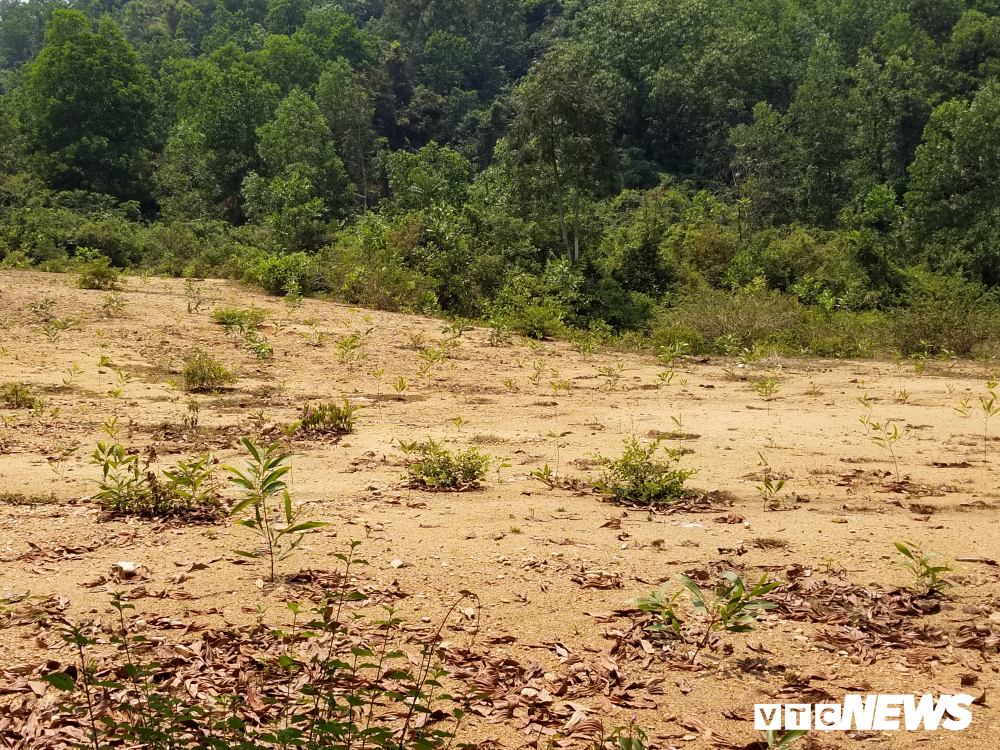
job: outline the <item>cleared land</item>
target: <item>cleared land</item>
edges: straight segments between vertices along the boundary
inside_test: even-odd
[[[470,330],[421,378],[420,346],[439,346],[441,321],[369,311],[308,299],[297,309],[225,281],[198,281],[203,300],[190,309],[183,280],[129,279],[123,313],[108,317],[101,292],[76,289],[67,276],[5,271],[0,278],[0,382],[27,383],[46,404],[37,411],[0,407],[0,596],[29,593],[42,598],[8,604],[8,626],[0,630],[0,701],[28,716],[34,706],[42,713],[58,699],[36,681],[40,669],[74,661],[54,630],[61,618],[113,628],[108,590],[130,591],[139,632],[187,647],[173,653],[187,689],[208,699],[225,669],[196,658],[206,640],[253,622],[288,623],[287,602],[321,592],[350,540],[362,540],[356,586],[372,598],[357,611],[373,622],[390,603],[404,623],[397,633],[404,651],[434,632],[465,589],[479,596],[452,611],[441,632],[451,678],[459,686],[487,673],[494,699],[481,702],[461,730],[464,739],[545,746],[581,706],[608,730],[636,716],[655,746],[713,747],[711,738],[692,716],[738,746],[756,737],[747,718],[755,702],[838,702],[847,692],[909,694],[964,692],[987,696],[965,732],[827,733],[816,740],[829,747],[854,747],[859,740],[888,740],[887,747],[995,748],[1000,715],[991,705],[1000,685],[1000,566],[955,558],[1000,559],[1000,512],[994,467],[1000,458],[1000,419],[985,429],[981,402],[993,364],[937,362],[880,362],[683,360],[668,386],[657,377],[665,368],[647,353],[601,351],[586,357],[562,341],[490,347],[484,329]],[[363,407],[353,435],[292,438],[291,494],[306,518],[332,524],[311,534],[270,585],[264,566],[231,553],[254,543],[251,532],[226,520],[210,523],[106,517],[90,499],[99,470],[88,462],[108,417],[118,416],[122,442],[160,470],[208,450],[224,464],[244,457],[238,438],[289,442],[279,428],[300,418],[306,404],[345,398]],[[681,574],[712,576],[723,569],[792,582],[776,609],[750,634],[725,634],[690,667],[653,644],[627,603]],[[669,447],[685,449],[679,466],[698,470],[689,483],[702,497],[654,512],[610,505],[590,489],[602,470],[597,456],[617,457],[627,436],[650,440],[665,432]],[[463,492],[429,492],[406,487],[404,458],[396,443],[429,437],[453,449],[475,446],[498,459],[479,488]],[[896,590],[913,583],[893,545],[910,541],[950,562],[958,586],[930,603]],[[260,361],[226,337],[209,313],[222,306],[267,308],[266,334],[275,357]],[[231,366],[240,376],[233,388],[213,394],[186,394],[179,379],[184,357],[197,347]],[[896,462],[858,419],[867,412],[876,423],[897,425]],[[529,475],[544,466],[580,481],[575,489],[549,488]],[[758,489],[765,475],[785,481],[777,510],[766,510]],[[46,314],[78,323],[46,337],[44,320],[27,306],[54,299]],[[365,358],[348,365],[338,356],[338,340],[359,333]],[[141,565],[138,577],[118,584],[109,575],[119,560]],[[775,379],[779,389],[768,402],[750,386],[759,379]],[[191,397],[199,402],[197,429],[184,423]],[[597,370],[624,365],[617,383]],[[399,396],[389,385],[401,376],[408,384]],[[43,729],[23,747],[44,747]],[[8,724],[2,740],[15,744],[15,724]],[[133,377],[122,384],[111,366]]]

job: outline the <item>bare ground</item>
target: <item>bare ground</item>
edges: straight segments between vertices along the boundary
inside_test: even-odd
[[[602,351],[587,358],[562,341],[489,347],[485,329],[469,331],[426,378],[415,343],[434,344],[442,335],[440,321],[357,309],[312,299],[290,312],[282,302],[224,281],[199,281],[205,301],[190,313],[182,280],[129,279],[123,316],[105,317],[101,292],[76,289],[68,276],[6,271],[0,277],[0,381],[28,383],[47,403],[39,413],[0,408],[0,492],[36,501],[0,503],[0,593],[45,596],[50,614],[111,627],[108,586],[96,583],[120,560],[144,565],[149,579],[109,586],[132,592],[140,629],[182,645],[257,620],[287,623],[286,600],[300,598],[317,576],[291,577],[300,570],[337,570],[349,540],[362,540],[359,585],[406,622],[405,638],[434,631],[464,590],[476,593],[482,606],[470,616],[453,611],[442,632],[448,647],[527,666],[527,682],[514,677],[463,726],[463,738],[515,746],[551,739],[583,704],[610,730],[635,716],[655,747],[712,747],[720,736],[737,746],[756,738],[747,717],[756,702],[837,702],[848,692],[907,694],[962,692],[986,697],[963,732],[825,733],[815,741],[832,748],[874,741],[893,748],[928,747],[995,748],[1000,715],[992,705],[1000,680],[995,637],[1000,631],[1000,566],[955,558],[1000,559],[996,474],[1000,421],[985,428],[980,402],[992,364],[927,362],[921,376],[910,363],[773,359],[744,366],[714,358],[681,361],[669,386],[658,381],[663,368],[649,353]],[[231,553],[252,543],[249,530],[224,522],[201,524],[103,517],[91,498],[98,469],[87,462],[107,417],[118,416],[126,446],[156,453],[153,469],[211,450],[223,464],[242,457],[237,438],[285,439],[276,427],[299,419],[306,402],[344,398],[364,407],[355,433],[337,438],[295,438],[291,493],[307,518],[332,524],[309,535],[297,555],[282,563],[277,585],[265,584],[266,570]],[[643,636],[626,603],[684,572],[728,569],[796,582],[784,605],[749,634],[726,634],[689,671]],[[655,513],[609,505],[588,488],[601,472],[597,456],[617,457],[624,437],[651,438],[667,432],[709,507]],[[479,489],[454,494],[408,489],[398,441],[429,437],[460,449],[474,445],[499,459]],[[48,621],[27,619],[23,601],[0,634],[0,700],[36,700],[26,681],[49,661],[73,661]],[[891,592],[912,582],[892,544],[913,541],[951,563],[958,583],[932,607],[904,614],[908,599],[867,611],[864,591]],[[237,347],[209,317],[214,308],[232,305],[266,307],[274,359],[261,361]],[[179,375],[183,357],[197,347],[224,361],[240,374],[233,389],[214,394],[184,394]],[[903,434],[889,455],[861,422],[864,396],[874,422],[892,421]],[[80,320],[50,342],[28,305],[49,298],[55,318]],[[773,476],[786,478],[778,510],[766,510],[757,490],[766,462]],[[363,333],[365,359],[348,367],[337,356],[337,340],[354,332]],[[549,489],[528,475],[543,466],[581,481],[578,489]],[[780,388],[767,402],[748,383],[773,376]],[[109,367],[96,367],[102,354],[132,378],[113,399],[118,377]],[[198,429],[182,426],[191,397],[200,402]],[[617,385],[598,375],[598,367],[625,365]],[[52,461],[75,440],[80,447],[61,464]],[[399,398],[389,385],[401,375],[409,384]],[[372,605],[357,610],[373,621],[384,613]],[[970,398],[969,417],[955,409]],[[568,394],[550,383],[570,382]],[[37,701],[51,706],[51,689]]]

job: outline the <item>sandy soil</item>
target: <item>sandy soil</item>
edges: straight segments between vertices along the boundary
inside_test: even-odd
[[[885,747],[996,748],[1000,714],[992,705],[1000,684],[997,650],[955,646],[969,625],[1000,631],[1000,567],[955,558],[1000,559],[1000,519],[995,468],[1000,456],[1000,419],[985,429],[980,402],[992,364],[930,361],[919,375],[913,363],[772,359],[745,366],[715,358],[680,361],[670,386],[656,377],[664,368],[648,353],[601,351],[587,358],[562,341],[489,347],[485,329],[466,332],[430,377],[420,377],[417,343],[432,344],[442,336],[440,321],[357,309],[312,299],[290,312],[282,302],[223,281],[200,281],[204,302],[189,312],[184,281],[129,278],[123,316],[102,314],[103,292],[78,290],[67,276],[5,271],[0,278],[0,379],[30,384],[47,404],[40,414],[0,407],[0,491],[50,501],[0,504],[0,597],[9,593],[62,597],[67,619],[112,621],[106,587],[91,585],[120,560],[144,565],[150,579],[121,586],[168,594],[135,599],[136,612],[155,630],[155,618],[174,619],[177,627],[154,631],[174,642],[196,642],[199,630],[253,622],[262,608],[266,622],[285,623],[294,583],[264,584],[264,566],[240,561],[231,551],[252,544],[251,531],[225,522],[197,525],[101,517],[91,496],[98,470],[88,462],[106,417],[118,416],[126,446],[155,452],[160,470],[209,449],[224,464],[240,457],[239,435],[261,436],[260,411],[274,441],[309,401],[347,398],[364,407],[355,433],[337,438],[295,438],[291,493],[307,519],[329,521],[279,568],[283,577],[306,568],[335,570],[349,540],[363,540],[360,581],[372,591],[391,591],[398,616],[417,627],[435,625],[466,589],[478,595],[483,607],[474,619],[454,613],[444,637],[465,644],[475,623],[478,648],[556,673],[569,652],[597,660],[631,622],[615,612],[682,571],[729,568],[786,579],[788,566],[814,581],[830,580],[886,589],[911,583],[892,542],[909,541],[940,553],[961,585],[946,593],[939,611],[914,620],[944,633],[930,648],[875,647],[870,665],[860,654],[815,639],[829,624],[771,614],[752,634],[726,634],[698,672],[626,650],[615,655],[627,680],[663,679],[630,706],[581,697],[610,730],[636,716],[655,746],[712,747],[709,737],[685,718],[696,717],[733,743],[755,739],[751,723],[727,718],[722,711],[749,714],[755,702],[785,702],[775,696],[788,681],[822,688],[838,701],[863,679],[875,693],[986,693],[967,731],[823,733],[827,748],[881,740]],[[688,484],[714,496],[715,512],[654,513],[612,506],[589,490],[549,489],[529,474],[542,466],[592,484],[601,471],[596,456],[615,457],[628,435],[650,440],[658,433],[675,433],[667,446],[685,449],[679,465],[698,471]],[[462,449],[473,444],[499,459],[479,489],[457,494],[407,489],[397,441],[429,437]],[[232,305],[266,307],[274,359],[261,361],[237,347],[209,317],[214,308]],[[23,624],[0,631],[0,668],[70,659],[50,627]],[[235,388],[218,394],[186,394],[180,387],[182,358],[196,346],[224,361],[240,374]],[[517,711],[509,721],[477,717],[462,730],[473,740],[492,738],[513,748],[527,741]],[[51,315],[80,321],[49,342],[29,304],[54,299]],[[757,490],[765,462],[784,483],[780,511],[767,511]],[[892,421],[903,434],[889,454],[858,419],[869,411],[874,422]],[[354,332],[363,333],[365,360],[348,368],[337,357],[337,340]],[[759,378],[776,378],[780,391],[767,403],[749,385]],[[96,366],[102,354],[131,378],[112,399],[116,373]],[[621,363],[626,369],[612,390],[597,368]],[[182,426],[191,397],[200,402],[198,431]],[[75,440],[80,447],[60,465],[50,461]],[[401,376],[409,383],[400,399],[388,385]],[[745,660],[766,658],[771,670],[749,669]],[[612,589],[584,587],[594,581],[611,581]],[[572,384],[569,393],[551,388],[563,380]],[[970,398],[969,417],[955,409]]]

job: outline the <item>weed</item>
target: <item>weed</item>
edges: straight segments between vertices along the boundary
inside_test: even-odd
[[[689,593],[695,616],[700,618],[706,630],[697,645],[698,651],[708,645],[712,633],[719,630],[730,632],[748,632],[753,630],[753,624],[767,609],[772,609],[777,605],[762,598],[783,583],[778,581],[768,582],[768,573],[764,574],[755,585],[748,584],[747,580],[732,571],[723,571],[718,575],[724,582],[708,594],[686,575],[680,574],[676,577]],[[676,636],[688,636],[694,626],[694,619],[684,623],[673,606],[683,591],[668,596],[666,584],[660,590],[651,592],[649,596],[636,599],[632,602],[638,609],[654,613],[654,622],[645,628],[650,631],[671,633]]]
[[[398,397],[402,397],[406,389],[407,389],[408,383],[404,377],[400,376],[392,383],[392,387]]]
[[[27,308],[30,312],[43,321],[50,321],[53,317],[52,310],[56,301],[50,298],[46,298],[37,302],[32,302],[28,303]]]
[[[895,424],[887,420],[886,422],[877,422],[871,421],[869,425],[874,434],[871,437],[872,442],[878,446],[889,451],[894,464],[897,482],[900,481],[897,456],[894,447],[895,444],[903,435]]]
[[[280,445],[276,443],[261,449],[245,436],[241,441],[250,454],[252,460],[244,462],[240,469],[228,465],[223,467],[232,474],[230,482],[245,491],[245,497],[230,512],[231,517],[251,506],[254,518],[237,520],[236,524],[252,529],[258,533],[262,544],[252,551],[235,550],[240,556],[270,561],[270,581],[275,580],[275,564],[288,557],[302,541],[306,531],[328,525],[324,522],[308,521],[298,522],[299,513],[293,511],[291,500],[286,484],[281,478],[292,468],[286,464],[293,456],[281,452]],[[275,512],[267,503],[280,493],[283,497],[283,508]]]
[[[267,317],[267,310],[255,308],[242,309],[235,307],[226,307],[214,310],[211,315],[212,319],[222,327],[227,334],[237,330],[241,336],[247,330],[258,328]]]
[[[218,505],[215,486],[212,482],[212,475],[217,467],[211,453],[206,453],[197,459],[189,462],[179,461],[172,471],[163,470],[169,492],[185,506],[191,508]]]
[[[356,419],[355,415],[361,407],[351,405],[345,397],[342,407],[332,403],[319,403],[315,406],[309,405],[305,408],[303,416],[300,422],[303,429],[316,432],[348,434],[353,432]]]
[[[571,383],[567,380],[562,380],[560,381],[550,381],[550,386],[552,389],[555,396],[558,396],[561,391],[569,394],[572,388]]]
[[[514,392],[518,390],[516,384],[514,380],[509,378],[502,381],[502,384],[508,392]]]
[[[61,480],[65,480],[65,461],[77,452],[81,444],[79,440],[74,439],[70,442],[60,442],[57,447],[57,454],[55,458],[49,460],[49,466],[57,475]]]
[[[124,315],[127,304],[127,301],[124,296],[116,292],[112,292],[102,297],[102,304],[101,308],[103,313],[106,317],[117,317]]]
[[[906,404],[910,398],[910,394],[907,389],[904,387],[898,391],[894,393],[894,398],[897,403]]]
[[[336,348],[338,359],[349,369],[356,363],[367,357],[367,354],[364,352],[360,336],[356,334],[340,338]]]
[[[73,380],[77,375],[82,374],[83,370],[77,365],[74,362],[72,366],[68,371],[68,377],[62,378],[62,382],[64,387],[68,387],[72,385]]]
[[[768,470],[765,470],[764,478],[761,485],[755,486],[764,501],[764,510],[775,509],[780,502],[778,496],[785,484],[785,480],[772,481]]]
[[[244,336],[244,345],[246,349],[259,359],[264,360],[269,359],[273,357],[273,348],[270,344],[265,336],[254,330],[250,330]]]
[[[935,566],[931,564],[931,560],[939,554],[935,552],[929,552],[925,554],[920,547],[912,543],[895,542],[894,547],[908,559],[896,566],[910,571],[914,576],[924,596],[932,596],[947,588],[954,587],[956,584],[941,576],[952,571],[951,567],[944,565]]]
[[[505,324],[498,322],[494,322],[488,332],[487,336],[488,344],[492,347],[509,346],[512,342],[512,338],[510,330]]]
[[[185,366],[183,372],[186,391],[213,391],[235,383],[237,379],[236,375],[231,372],[221,363],[199,349],[195,349],[193,353],[185,358]]]
[[[470,422],[459,416],[448,421],[455,425],[461,433],[462,428]]]
[[[653,458],[660,446],[658,440],[644,447],[634,436],[624,439],[624,452],[620,458],[606,461],[605,470],[596,488],[616,502],[643,505],[655,505],[673,502],[684,495],[684,482],[694,474],[693,470],[678,469],[674,467],[682,452],[672,449],[665,449],[667,461],[658,461]]]
[[[810,389],[806,391],[806,395],[818,396],[823,395],[823,391],[819,389],[819,388],[814,381],[810,381]]]
[[[187,304],[187,312],[190,314],[194,312],[200,312],[200,307],[205,301],[202,294],[202,289],[197,285],[193,279],[186,279],[184,286],[184,292]]]
[[[8,382],[0,386],[0,397],[9,408],[20,409],[24,408],[31,409],[35,407],[40,401],[33,393],[30,386],[16,382]]]
[[[197,431],[199,425],[200,413],[200,403],[195,399],[190,399],[187,404],[186,409],[186,413],[182,418],[182,423],[185,428],[193,431]]]
[[[768,405],[769,410],[770,403],[779,391],[780,387],[778,381],[772,377],[767,379],[761,379],[753,383],[751,387]]]
[[[623,374],[627,369],[625,365],[621,363],[617,363],[614,365],[610,365],[596,368],[598,375],[604,379],[603,388],[609,392],[615,390]]]
[[[409,476],[417,485],[432,488],[463,489],[476,486],[486,475],[492,460],[490,456],[482,454],[474,447],[462,452],[452,452],[434,440],[429,439],[424,442],[411,447],[411,452],[418,456],[417,460],[408,467]],[[400,441],[401,448],[412,445]]]
[[[674,362],[685,354],[689,347],[688,342],[677,342],[660,348],[657,354],[657,358],[662,365],[667,369],[671,369]]]

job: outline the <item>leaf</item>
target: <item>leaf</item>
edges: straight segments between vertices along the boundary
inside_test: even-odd
[[[324,527],[330,525],[328,522],[303,522],[303,523],[296,525],[285,530],[284,533],[296,533],[310,529]]]
[[[44,675],[40,678],[58,689],[64,691],[71,691],[75,689],[75,681],[71,676],[65,673],[58,672]]]

